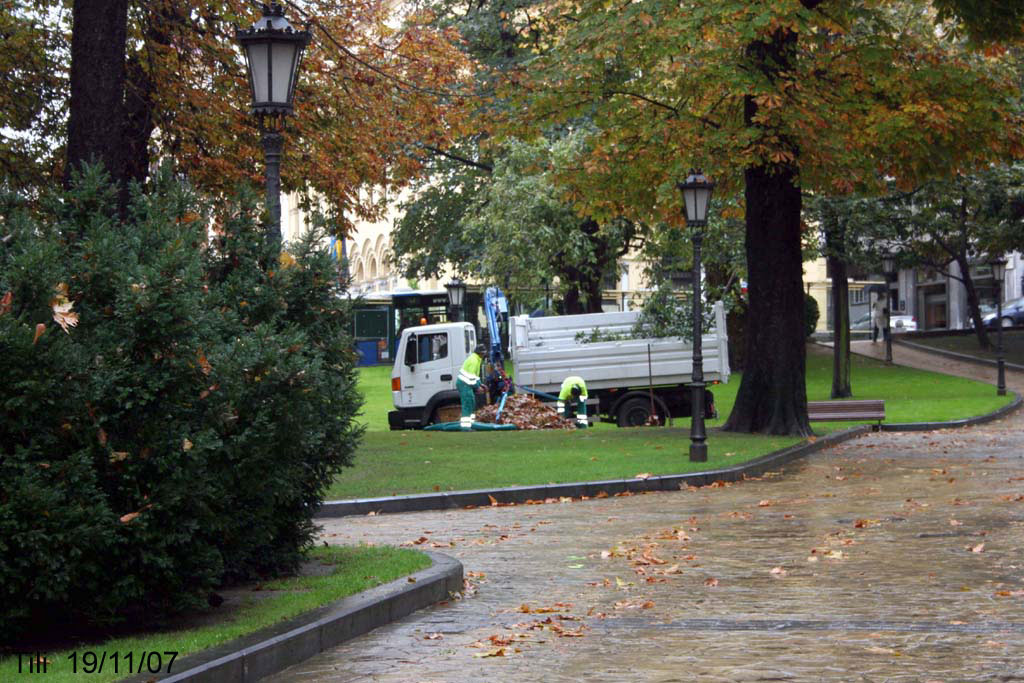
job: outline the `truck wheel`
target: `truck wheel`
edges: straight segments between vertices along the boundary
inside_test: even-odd
[[[635,398],[625,402],[618,410],[616,419],[618,427],[633,427],[645,425],[651,414],[651,405],[649,399],[639,398]]]
[[[432,422],[436,423],[458,421],[461,416],[461,408],[460,404],[450,404],[448,405],[440,406],[435,409]]]

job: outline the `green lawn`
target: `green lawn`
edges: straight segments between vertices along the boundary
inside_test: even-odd
[[[362,368],[360,384],[366,395],[364,415],[368,430],[356,457],[356,466],[342,472],[326,496],[333,499],[634,477],[639,473],[666,474],[712,469],[743,462],[800,441],[794,438],[724,433],[715,429],[731,411],[740,378],[736,374],[728,384],[713,387],[721,418],[709,422],[709,462],[689,463],[689,419],[676,420],[674,427],[621,429],[606,423],[586,431],[460,432],[388,431],[386,413],[392,409],[388,367]],[[942,421],[984,414],[1008,403],[1013,397],[998,397],[991,385],[882,363],[854,355],[852,373],[854,398],[884,398],[888,422]],[[808,400],[827,400],[831,389],[831,350],[813,345],[808,347]],[[855,423],[814,423],[814,429],[819,436]]]
[[[925,346],[992,360],[996,360],[997,354],[994,347],[997,340],[997,331],[989,331],[989,339],[993,346],[987,350],[982,350],[978,344],[977,337],[973,334],[963,334],[934,337],[908,337],[908,341]],[[1004,358],[1007,362],[1024,366],[1024,330],[1004,330],[1003,336]]]
[[[172,674],[181,671],[180,661],[188,654],[212,647],[345,597],[429,567],[431,560],[423,553],[407,549],[374,546],[342,547],[315,547],[310,553],[311,558],[322,565],[325,575],[297,577],[265,582],[242,592],[234,607],[225,606],[184,618],[178,629],[116,638],[97,644],[83,644],[67,650],[44,652],[48,662],[46,675],[38,677],[48,683],[59,683],[86,680],[95,683],[118,680],[126,677],[125,666],[128,653],[133,653],[135,671],[142,653],[160,652],[165,674],[171,658],[168,653],[177,653],[177,663],[171,670]],[[37,677],[19,673],[17,658],[0,659],[0,681],[33,680]],[[102,672],[97,671],[99,660],[82,659],[87,651],[99,657],[105,652],[107,657]],[[120,675],[115,675],[112,662],[114,652],[119,653]],[[70,653],[78,653],[75,663],[69,659]],[[189,627],[189,620],[206,625]],[[77,676],[71,667],[77,663]],[[154,657],[148,661],[155,667]]]

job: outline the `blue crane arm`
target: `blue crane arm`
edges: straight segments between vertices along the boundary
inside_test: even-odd
[[[490,344],[489,354],[491,363],[496,367],[503,367],[503,356],[501,348],[501,340],[499,324],[500,316],[508,314],[508,305],[506,297],[498,287],[492,286],[485,289],[484,305],[489,332]]]
[[[492,286],[485,289],[484,306],[489,332],[489,358],[492,368],[492,372],[489,377],[488,384],[492,392],[501,393],[502,397],[502,405],[498,413],[499,418],[505,396],[511,387],[511,383],[505,372],[503,354],[501,348],[501,338],[499,322],[504,315],[507,319],[508,305],[506,297],[498,287]]]

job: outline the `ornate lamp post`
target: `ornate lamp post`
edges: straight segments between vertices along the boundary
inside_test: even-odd
[[[892,364],[892,341],[891,318],[891,307],[889,283],[895,276],[895,258],[894,254],[887,252],[882,256],[883,272],[886,281],[885,296],[885,307],[884,309],[886,317],[885,340],[886,349],[885,354],[885,360],[886,364]]]
[[[462,310],[465,294],[467,289],[465,283],[460,279],[456,278],[445,284],[447,290],[450,313],[452,322],[458,322],[462,317]]]
[[[703,238],[703,229],[707,223],[707,214],[714,186],[713,182],[709,181],[700,170],[691,170],[685,181],[677,184],[683,196],[686,222],[688,226],[694,228],[692,237],[693,251],[693,300],[692,304],[693,328],[693,342],[691,412],[691,443],[689,453],[689,461],[702,462],[707,461],[707,449],[704,419],[704,409],[705,385],[703,376],[702,339],[703,318],[701,306],[701,249]]]
[[[266,206],[269,214],[268,237],[278,246],[281,242],[280,209],[280,163],[283,141],[281,133],[284,118],[293,112],[293,100],[296,77],[304,48],[310,42],[311,33],[297,30],[285,19],[283,6],[275,3],[262,6],[263,16],[250,29],[241,29],[236,32],[236,40],[242,47],[245,54],[252,98],[251,111],[258,118],[266,164]]]
[[[997,306],[997,315],[995,320],[997,327],[997,395],[1006,395],[1004,348],[1003,350],[1003,333],[1002,304],[1005,272],[1007,263],[1005,259],[1000,257],[990,261],[994,283],[996,288]]]

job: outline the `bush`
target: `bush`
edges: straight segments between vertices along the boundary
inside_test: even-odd
[[[273,263],[250,195],[214,213],[184,187],[164,174],[151,194],[135,196],[128,219],[117,220],[116,197],[97,171],[88,171],[73,190],[55,198],[36,216],[7,202],[0,211],[0,297],[0,374],[3,378],[0,443],[0,638],[30,634],[64,622],[100,626],[129,618],[158,617],[205,604],[210,592],[223,583],[293,571],[313,537],[312,516],[334,476],[350,459],[362,430],[352,420],[359,407],[347,303],[342,299],[329,254],[311,239],[296,247],[293,266],[265,269],[260,264]]]
[[[805,325],[806,337],[810,337],[814,334],[820,315],[819,305],[816,299],[808,293],[805,293]]]

